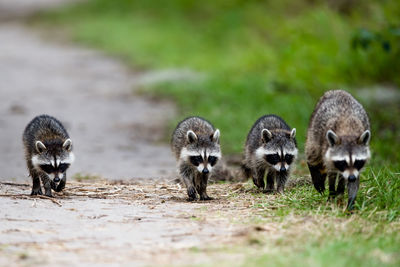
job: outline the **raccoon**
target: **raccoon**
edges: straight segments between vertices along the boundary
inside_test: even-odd
[[[264,178],[267,173],[267,183],[266,192],[274,192],[274,184],[276,179],[278,192],[283,193],[285,184],[289,174],[292,164],[297,156],[298,151],[295,137],[296,133],[296,128],[291,129],[283,119],[275,115],[266,115],[259,118],[255,123],[248,134],[245,146],[244,159],[242,166],[242,170],[247,178],[252,177],[254,184],[263,190],[265,186]]]
[[[34,118],[26,127],[23,134],[23,142],[25,150],[25,156],[29,173],[33,182],[31,195],[42,195],[40,179],[45,191],[45,195],[51,197],[52,195],[51,189],[59,193],[64,188],[66,183],[66,171],[74,160],[74,155],[72,151],[72,142],[66,130],[63,126],[60,121],[48,115],[41,115]]]
[[[329,182],[329,198],[333,198],[338,195],[343,195],[346,182],[348,187],[348,202],[347,207],[350,211],[353,206],[359,186],[359,176],[361,171],[370,157],[370,153],[369,144],[371,136],[369,119],[366,112],[360,103],[355,100],[352,95],[342,90],[333,90],[325,93],[320,99],[311,117],[308,130],[305,148],[307,161],[313,183],[316,190],[322,194],[325,190],[325,180],[327,175]],[[335,191],[336,181],[338,176],[337,188]]]
[[[179,123],[173,133],[171,144],[171,148],[177,160],[178,171],[187,189],[187,193],[190,201],[197,199],[197,193],[200,197],[200,200],[209,200],[213,198],[208,196],[206,190],[208,178],[214,167],[221,158],[221,152],[219,140],[220,136],[220,131],[214,127],[211,123],[204,119],[199,117],[189,117]]]

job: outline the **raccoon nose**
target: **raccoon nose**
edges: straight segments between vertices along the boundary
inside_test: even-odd
[[[280,173],[281,172],[287,171],[286,170],[285,166],[282,165],[280,169]]]
[[[204,168],[202,172],[202,173],[207,174],[209,173],[209,170],[206,168]]]
[[[356,181],[356,176],[353,174],[349,176],[348,179],[349,182],[353,182]]]
[[[59,182],[60,180],[60,178],[58,177],[56,177],[52,180],[55,182]]]

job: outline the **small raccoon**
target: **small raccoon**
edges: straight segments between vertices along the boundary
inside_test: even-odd
[[[66,171],[70,165],[74,160],[74,155],[72,152],[72,142],[67,132],[59,120],[47,115],[41,115],[36,117],[27,125],[23,134],[23,142],[25,150],[25,156],[29,172],[33,182],[31,195],[42,195],[42,191],[40,181],[42,182],[46,196],[52,196],[51,189],[59,192],[65,187],[66,181]]]
[[[221,153],[219,141],[220,131],[214,127],[211,123],[204,119],[199,117],[189,117],[179,123],[173,133],[171,144],[171,148],[177,159],[178,171],[182,179],[186,186],[189,200],[193,200],[197,199],[196,191],[200,195],[200,200],[208,200],[212,199],[207,195],[206,189],[209,176],[213,168],[217,163],[221,157]]]
[[[255,185],[263,190],[265,186],[264,177],[267,172],[267,185],[266,192],[274,192],[274,180],[276,179],[278,192],[283,193],[285,184],[288,177],[291,166],[295,159],[298,152],[296,138],[295,140],[296,128],[291,129],[283,119],[275,115],[265,115],[258,119],[253,126],[248,134],[245,146],[245,158],[241,168],[247,178],[252,177]]]
[[[311,117],[308,130],[305,149],[308,166],[310,171],[313,184],[318,192],[323,193],[325,189],[325,180],[327,175],[329,180],[329,198],[344,194],[345,184],[347,181],[348,191],[348,202],[347,207],[350,211],[353,206],[359,186],[359,176],[362,169],[370,157],[369,142],[371,137],[369,120],[366,112],[360,103],[356,100],[347,92],[340,90],[333,90],[325,93],[320,99]],[[339,176],[337,188],[335,191],[336,181]]]

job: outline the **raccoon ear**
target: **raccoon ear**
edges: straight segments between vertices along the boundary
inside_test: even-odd
[[[41,141],[36,141],[35,143],[35,147],[37,152],[40,153],[44,152],[47,148],[46,147]]]
[[[190,131],[187,131],[187,138],[190,144],[191,143],[196,142],[197,140],[197,136],[192,130],[188,130]]]
[[[264,142],[266,143],[272,139],[272,133],[267,129],[263,129],[261,133],[261,137]]]
[[[369,130],[364,131],[359,138],[358,142],[359,144],[368,145],[370,140],[371,134]]]
[[[338,143],[339,142],[339,138],[338,137],[332,130],[328,130],[326,134],[326,137],[328,142],[331,147]]]
[[[217,142],[219,142],[220,132],[218,128],[216,131],[215,129],[215,132],[210,136],[211,140],[211,141],[219,143]]]
[[[68,138],[63,144],[63,149],[65,149],[67,151],[71,151],[72,149],[72,140]]]
[[[290,138],[293,138],[291,139],[295,138],[296,134],[296,128],[293,128],[290,134]]]

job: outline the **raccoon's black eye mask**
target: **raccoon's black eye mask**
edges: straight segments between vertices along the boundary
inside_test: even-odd
[[[40,165],[40,167],[43,171],[47,173],[62,172],[62,173],[66,171],[70,164],[62,163],[56,168],[55,168],[51,165],[50,164]]]
[[[274,165],[280,162],[281,160],[280,156],[277,154],[267,154],[265,157],[267,162],[273,165]]]
[[[289,154],[286,154],[285,156],[285,160],[288,165],[290,165],[293,161],[294,156]]]
[[[213,166],[215,165],[217,161],[217,157],[213,156],[209,156],[208,159],[208,161],[212,167]]]
[[[191,163],[196,166],[200,166],[198,165],[203,162],[203,158],[200,156],[190,156],[190,158],[189,158]]]
[[[364,166],[366,161],[364,160],[355,160],[353,165],[354,165],[355,168],[359,170]]]
[[[343,172],[348,166],[347,162],[345,160],[342,160],[338,161],[334,161],[334,165],[339,171]]]

